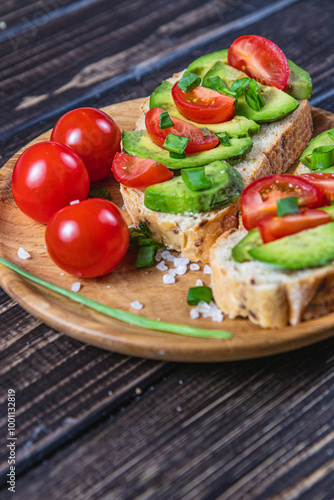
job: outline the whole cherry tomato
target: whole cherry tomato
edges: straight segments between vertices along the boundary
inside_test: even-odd
[[[102,111],[94,108],[79,108],[68,112],[58,120],[51,134],[51,140],[70,146],[83,160],[87,168],[91,183],[100,180],[108,176],[111,172],[111,167],[113,159],[116,153],[121,151],[120,143],[121,141],[121,131],[112,118]]]
[[[151,159],[145,159],[135,156],[131,156],[125,153],[117,153],[113,161],[112,169],[115,179],[126,186],[139,189],[143,189],[149,186],[169,180],[173,177],[173,172],[166,167],[166,166]]]
[[[185,92],[177,86],[178,82],[176,82],[172,88],[172,96],[176,106],[181,114],[190,120],[199,123],[219,123],[231,120],[235,113],[235,100],[234,98],[205,87],[199,86],[195,88],[190,92]]]
[[[285,89],[289,75],[289,67],[286,57],[280,48],[269,39],[256,35],[246,35],[238,38],[234,41],[228,51],[228,64],[246,73],[249,77],[253,78],[262,83],[283,90]]]
[[[185,149],[185,153],[188,154],[196,153],[204,150],[208,150],[213,148],[219,144],[219,140],[215,134],[211,134],[204,136],[203,130],[188,122],[174,117],[170,117],[174,125],[163,129],[160,128],[160,115],[165,111],[160,108],[152,108],[145,114],[145,125],[148,133],[152,141],[162,148],[168,134],[172,134],[182,136],[190,139],[190,140]]]
[[[51,216],[57,211],[75,200],[83,200],[87,198],[90,186],[88,172],[81,158],[68,146],[53,142],[47,141],[34,144],[22,153],[15,165],[12,177],[12,189],[14,199],[21,211],[38,222],[47,223]]]
[[[121,261],[125,255],[129,245],[129,234],[127,225],[116,205],[107,200],[99,198],[92,198],[76,204],[70,205],[55,213],[48,223],[45,234],[46,247],[50,256],[57,266],[69,273],[84,278],[93,278],[105,275],[112,271]]]

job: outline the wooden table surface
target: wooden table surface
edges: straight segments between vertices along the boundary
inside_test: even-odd
[[[176,364],[133,358],[100,350],[71,339],[43,324],[25,311],[0,288],[1,398],[1,499],[9,498],[7,430],[7,391],[14,388],[16,395],[16,499],[58,499],[167,500],[188,499],[304,499],[330,500],[334,498],[334,407],[333,396],[334,338],[290,353],[261,359],[217,364]],[[227,47],[240,35],[254,33],[270,38],[295,62],[310,72],[314,83],[312,105],[334,112],[334,33],[332,25],[334,5],[332,0],[192,0],[164,1],[124,0],[120,2],[101,0],[7,0],[0,4],[0,161],[1,165],[30,140],[53,126],[57,118],[67,110],[84,105],[99,107],[147,95],[165,78],[186,66],[199,55]]]

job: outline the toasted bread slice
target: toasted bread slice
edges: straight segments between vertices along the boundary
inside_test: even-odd
[[[232,230],[222,235],[210,249],[210,262],[212,269],[212,279],[213,295],[216,303],[231,319],[239,316],[248,318],[254,323],[266,328],[280,328],[288,324],[295,325],[302,321],[326,314],[334,309],[334,265],[328,265],[317,268],[294,271],[277,269],[267,264],[256,261],[238,263],[232,259],[232,248],[247,234],[247,230]]]

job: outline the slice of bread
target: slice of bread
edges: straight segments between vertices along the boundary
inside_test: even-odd
[[[210,249],[210,262],[212,269],[212,281],[213,295],[216,303],[231,319],[238,316],[247,317],[254,323],[266,328],[279,328],[288,324],[295,325],[301,321],[309,319],[326,314],[334,309],[334,265],[328,265],[317,268],[296,271],[280,270],[259,261],[254,261],[239,263],[232,259],[232,248],[247,234],[247,230],[231,230],[220,237]]]
[[[144,191],[120,186],[125,206],[135,225],[139,224],[140,220],[145,220],[149,226],[155,239],[162,242],[168,247],[181,252],[184,257],[188,257],[192,261],[198,261],[209,262],[209,249],[219,236],[229,229],[239,226],[238,212],[240,207],[239,201],[227,208],[207,213],[193,214],[172,214],[149,210],[144,205]],[[253,148],[246,158],[235,166],[242,176],[244,187],[261,177],[276,173],[283,173],[287,171],[300,155],[305,148],[312,135],[312,120],[309,102],[305,100],[301,100],[298,108],[288,116],[276,122],[262,125],[259,133],[253,136]],[[145,114],[149,107],[149,99],[145,99],[140,109],[141,115],[137,123],[137,129],[145,129]],[[168,81],[175,81],[180,77],[180,73]]]

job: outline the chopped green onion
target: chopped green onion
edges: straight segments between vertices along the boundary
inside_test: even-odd
[[[249,84],[249,88],[245,91],[245,95],[246,101],[250,107],[256,111],[259,111],[265,104],[265,102],[263,98],[261,93],[261,89],[257,82],[253,79],[252,78]]]
[[[295,214],[299,212],[298,197],[287,197],[289,198],[284,198],[277,200],[277,216],[282,216],[291,214]]]
[[[235,98],[237,97],[237,93],[229,89],[228,88],[225,83],[220,77],[216,76],[217,77],[210,78],[209,81],[212,86],[213,90],[215,90],[219,92],[229,96]]]
[[[334,140],[334,131],[332,130],[328,131],[327,133],[330,138],[330,139]]]
[[[177,85],[178,88],[187,93],[191,92],[193,89],[200,85],[201,81],[201,78],[195,74],[191,72],[188,73],[183,75],[181,79],[179,81]]]
[[[102,198],[111,201],[111,195],[109,191],[105,188],[104,187],[94,186],[95,187],[91,187],[89,191],[88,198]]]
[[[186,147],[190,140],[191,139],[181,136],[172,134],[168,134],[165,140],[163,147],[164,148],[174,153],[180,154],[184,153],[184,151]]]
[[[150,230],[147,225],[144,221],[140,221],[139,225],[139,229],[135,228],[130,228],[130,245],[139,247],[150,246],[154,247],[156,249],[163,248],[164,246],[163,244],[153,239],[152,240],[152,235]]]
[[[195,287],[191,287],[188,292],[187,301],[188,305],[196,305],[201,301],[203,301],[209,303],[212,299],[212,291],[210,287],[204,286],[197,286]]]
[[[0,256],[0,263],[33,282],[85,306],[98,312],[118,320],[132,325],[154,330],[178,334],[187,336],[211,338],[226,339],[233,337],[232,333],[221,330],[213,330],[196,328],[189,326],[176,324],[154,320],[108,306],[71,291],[65,289],[41,279],[35,276]]]
[[[140,246],[139,249],[136,262],[136,268],[151,267],[154,265],[156,249],[154,246]]]
[[[226,132],[217,133],[216,135],[218,138],[221,144],[226,147],[231,146],[231,144],[228,133],[225,131]]]
[[[183,180],[187,187],[193,191],[198,191],[208,189],[212,186],[212,179],[206,176],[204,167],[195,167],[191,168],[182,169],[181,175]]]
[[[203,133],[203,137],[207,137],[207,136],[211,135],[211,131],[206,127],[204,127],[201,129]]]
[[[186,158],[186,154],[184,153],[180,153],[182,154],[175,153],[171,151],[169,153],[169,157],[175,159],[182,159]]]
[[[244,77],[246,78],[239,79],[234,81],[230,89],[230,91],[234,92],[238,98],[240,96],[245,92],[249,85],[251,80],[249,77]]]
[[[161,130],[174,126],[174,124],[169,115],[168,112],[165,112],[160,114],[160,119],[159,126]]]
[[[321,146],[316,148],[312,151],[311,162],[311,170],[321,169],[325,169],[331,167],[334,163],[334,146]]]

